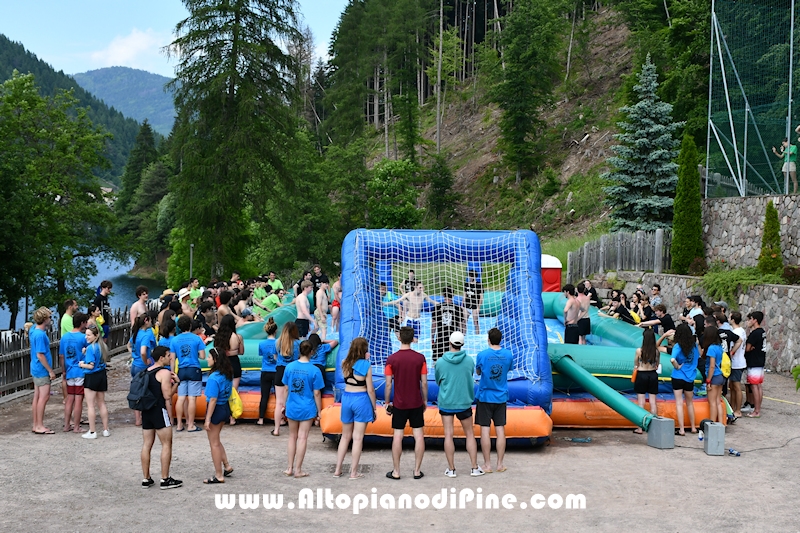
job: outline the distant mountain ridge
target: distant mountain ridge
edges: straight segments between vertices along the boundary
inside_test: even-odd
[[[95,126],[101,126],[114,137],[108,142],[106,155],[112,166],[108,169],[98,169],[95,175],[104,180],[119,186],[128,157],[136,139],[140,125],[135,119],[125,117],[121,112],[97,99],[83,88],[72,78],[61,71],[57,71],[51,66],[26,49],[23,44],[12,41],[0,33],[0,83],[11,78],[15,69],[22,74],[32,73],[42,96],[53,96],[58,89],[73,90],[79,106],[89,108],[88,116]]]
[[[140,122],[147,119],[155,131],[167,137],[172,129],[175,114],[172,94],[166,91],[164,87],[171,79],[167,77],[137,69],[114,66],[71,75],[80,86],[116,109]]]

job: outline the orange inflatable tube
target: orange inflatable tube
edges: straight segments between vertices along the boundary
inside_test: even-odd
[[[553,423],[551,419],[541,407],[535,406],[509,406],[507,410],[507,420],[505,431],[507,438],[530,438],[549,437],[552,433]],[[322,410],[320,426],[324,434],[342,434],[342,426],[340,415],[341,404],[337,403]],[[392,437],[391,416],[387,415],[383,407],[378,407],[377,412],[377,420],[367,425],[365,434],[369,436]],[[437,408],[429,406],[426,410],[424,416],[424,436],[434,438],[444,438],[444,432],[440,415]],[[454,436],[463,438],[464,434],[460,424],[455,423]],[[414,434],[409,426],[404,429],[404,435],[409,437]],[[480,436],[480,426],[474,425],[475,434]],[[492,425],[491,436],[495,437],[494,427]]]
[[[565,428],[635,428],[635,425],[600,401],[594,398],[554,398],[551,417],[554,426]],[[676,407],[675,400],[657,401],[657,411],[659,416],[675,420],[675,426],[678,427]],[[710,418],[707,398],[698,398],[694,400],[695,420],[698,425],[702,419]],[[690,428],[688,415],[684,408],[684,428]],[[720,401],[720,409],[725,412],[724,402]],[[649,401],[645,405],[646,410],[650,410]]]
[[[261,392],[240,392],[239,395],[242,401],[243,407],[243,413],[239,420],[256,420],[260,417],[258,411],[261,398]],[[205,395],[196,398],[196,419],[200,420],[205,417],[207,404]],[[274,420],[275,398],[274,394],[271,394],[267,406],[266,418]],[[334,399],[332,395],[323,395],[322,400],[323,411],[327,407],[333,405]],[[173,407],[177,402],[177,396],[173,396]]]

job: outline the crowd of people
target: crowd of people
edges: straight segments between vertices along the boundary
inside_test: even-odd
[[[753,311],[746,316],[746,323],[739,312],[731,312],[726,301],[717,301],[708,306],[698,294],[686,297],[684,308],[675,321],[662,301],[660,284],[653,284],[648,296],[640,284],[630,298],[623,292],[612,289],[610,302],[604,306],[588,279],[576,286],[569,284],[562,288],[567,301],[563,311],[565,322],[564,342],[568,344],[585,344],[590,330],[589,306],[594,304],[601,313],[645,329],[642,346],[637,350],[634,360],[634,391],[642,408],[648,403],[652,413],[657,414],[657,394],[661,370],[660,353],[667,353],[674,368],[672,372],[672,387],[675,398],[678,423],[676,435],[685,435],[687,413],[692,434],[698,431],[693,403],[694,383],[698,370],[703,381],[699,394],[707,395],[711,421],[734,423],[743,416],[760,418],[763,393],[762,388],[766,355],[765,337],[762,323],[765,315],[760,311]],[[724,395],[731,408],[731,416],[719,406]]]

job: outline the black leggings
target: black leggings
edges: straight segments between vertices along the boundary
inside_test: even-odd
[[[275,372],[268,372],[262,371],[260,376],[261,392],[261,398],[259,406],[259,418],[263,419],[265,416],[270,395],[270,391],[275,384]]]

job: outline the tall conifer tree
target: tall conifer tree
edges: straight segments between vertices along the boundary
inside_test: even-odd
[[[698,152],[692,136],[686,133],[682,140],[680,154],[678,160],[678,177],[674,205],[673,229],[671,250],[672,258],[672,267],[675,273],[683,275],[688,273],[689,267],[694,259],[704,257],[704,247],[702,237],[702,200],[700,186],[700,176],[698,168]]]

